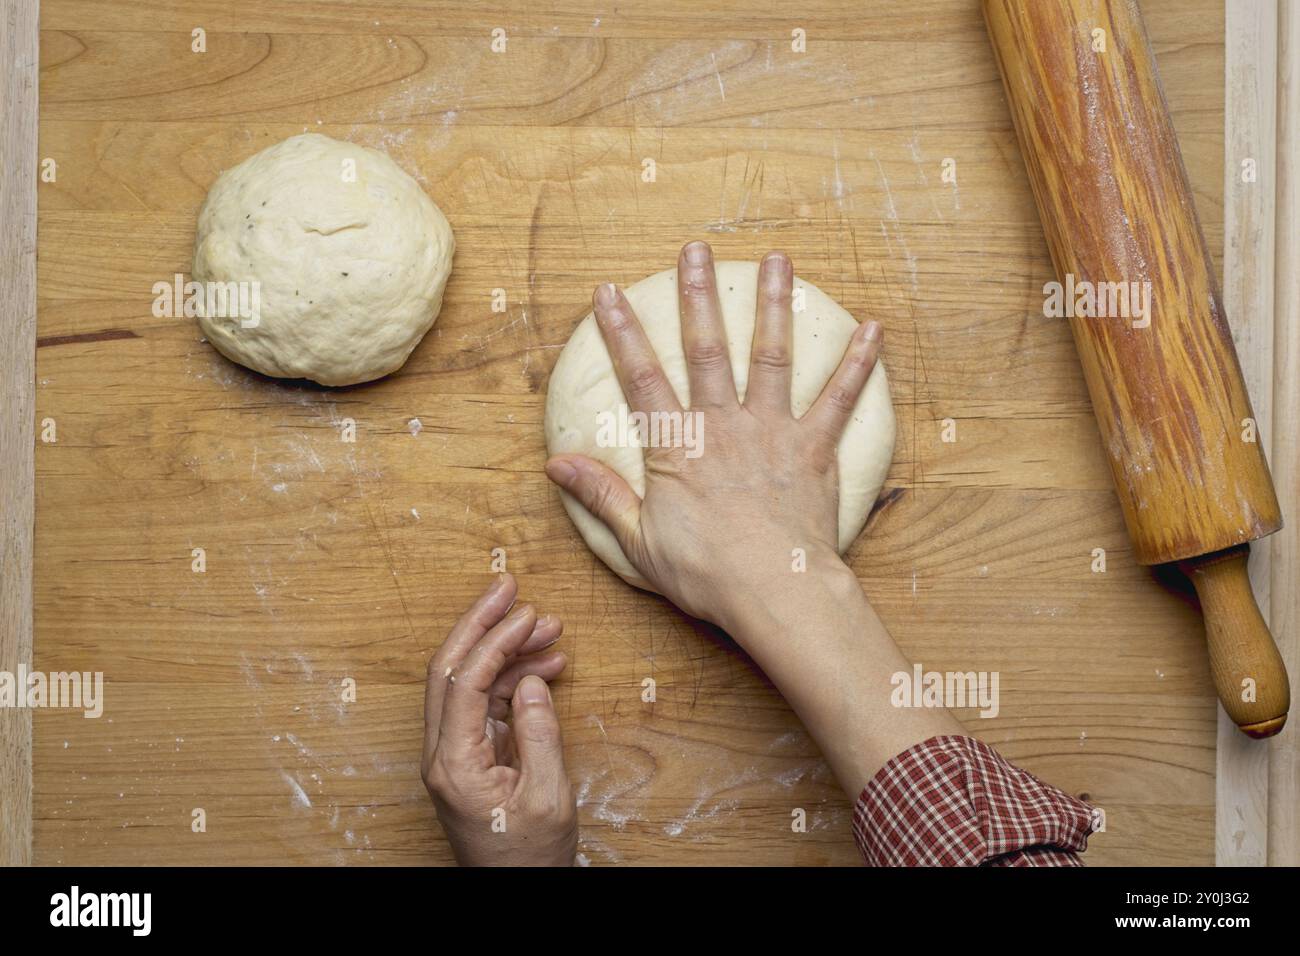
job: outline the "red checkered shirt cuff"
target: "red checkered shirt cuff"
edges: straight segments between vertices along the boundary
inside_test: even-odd
[[[854,837],[869,866],[1082,866],[1077,854],[1083,852],[1092,827],[1093,813],[1090,806],[1014,766],[988,746],[968,736],[948,735],[928,739],[890,760],[867,785],[856,804],[853,820]]]

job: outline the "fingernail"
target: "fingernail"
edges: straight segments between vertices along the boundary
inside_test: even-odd
[[[789,266],[790,261],[787,255],[780,251],[770,251],[764,257],[763,264],[774,270],[782,272]]]
[[[518,620],[527,616],[532,609],[532,604],[524,603],[526,604],[517,605],[512,609],[509,615],[510,619]]]
[[[883,335],[883,329],[879,322],[872,320],[868,320],[863,326],[860,332],[863,341],[870,342],[879,341]]]
[[[603,308],[609,308],[616,304],[618,298],[616,286],[612,283],[605,283],[597,287],[595,294],[596,304]]]
[[[530,675],[521,681],[519,689],[521,703],[528,705],[547,703],[551,700],[548,686],[545,681],[534,675]]]
[[[567,461],[561,459],[546,462],[545,471],[550,479],[563,487],[572,483],[577,477],[576,469]]]
[[[506,584],[506,575],[503,573],[498,573],[490,589],[491,593],[494,594],[500,593],[504,588]]]
[[[763,288],[768,295],[780,295],[787,291],[788,262],[783,256],[778,259],[767,259],[764,263],[765,268],[761,271]]]
[[[708,245],[701,241],[693,241],[685,246],[683,250],[683,254],[687,262],[693,265],[699,266],[707,264],[709,262],[711,251]]]

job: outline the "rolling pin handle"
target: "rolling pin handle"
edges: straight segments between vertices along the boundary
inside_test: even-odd
[[[1221,703],[1230,717],[1244,733],[1255,738],[1269,737],[1279,732],[1285,724],[1290,701],[1289,681],[1285,665],[1256,603],[1247,572],[1248,544],[1241,545],[1178,562],[1194,585],[1203,608],[1212,675]],[[1253,688],[1251,699],[1243,701],[1243,690]]]

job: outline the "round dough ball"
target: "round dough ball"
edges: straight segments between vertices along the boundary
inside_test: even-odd
[[[229,359],[269,376],[311,379],[326,386],[343,386],[373,380],[397,370],[433,324],[440,309],[454,251],[454,237],[445,216],[413,179],[382,152],[316,134],[303,134],[271,146],[222,174],[211,188],[199,217],[192,275],[200,283],[254,282],[259,312],[252,327],[237,314],[210,317],[200,305],[198,321],[208,340]]]
[[[645,492],[644,451],[639,447],[600,447],[596,440],[603,412],[616,416],[627,403],[593,315],[589,314],[578,326],[559,357],[548,386],[544,429],[550,454],[579,453],[604,462],[622,476],[640,496]],[[895,419],[883,362],[872,373],[838,445],[839,489],[838,547],[842,554],[859,534],[879,494],[891,463],[895,437]],[[800,418],[814,402],[838,364],[858,323],[849,313],[818,288],[795,277],[795,290],[803,290],[805,309],[794,314],[791,399],[794,414]],[[689,405],[689,386],[681,338],[676,268],[640,280],[625,291],[681,404]],[[724,261],[714,264],[735,383],[741,399],[745,393],[756,313],[758,266],[755,262]],[[564,507],[591,550],[626,582],[642,589],[655,590],[632,566],[607,527],[567,493],[561,492]]]

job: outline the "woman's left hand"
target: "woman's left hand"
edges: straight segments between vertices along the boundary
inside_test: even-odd
[[[512,576],[503,574],[459,620],[429,664],[426,693],[426,731],[421,774],[460,865],[573,865],[577,842],[576,800],[564,766],[560,727],[547,684],[561,673],[567,660],[559,651],[547,651],[563,631],[560,620],[552,616],[538,617],[531,605],[515,605],[517,586]]]

